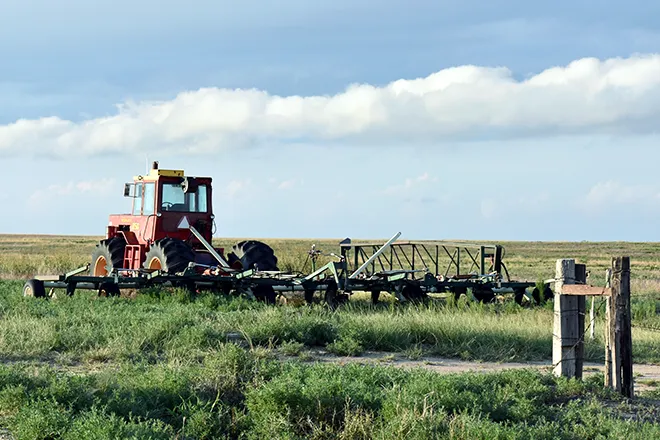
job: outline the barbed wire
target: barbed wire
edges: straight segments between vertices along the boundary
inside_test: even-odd
[[[591,328],[591,323],[584,331],[580,336],[575,344],[571,346],[569,350],[573,350],[580,344],[585,342],[585,336]],[[578,360],[577,358],[566,358],[562,356],[560,360],[551,365],[553,370],[563,362]],[[572,309],[568,312],[578,312],[578,315],[582,315],[586,318],[587,313],[582,311],[578,309]],[[598,314],[606,303],[606,301],[602,301],[595,314]],[[553,338],[561,338],[553,332]],[[565,313],[567,311],[561,311]]]
[[[660,327],[648,326],[641,324],[632,324],[632,327],[650,331],[660,332]]]

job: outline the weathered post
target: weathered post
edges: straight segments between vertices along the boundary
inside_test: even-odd
[[[582,378],[582,360],[583,346],[582,337],[583,333],[585,304],[584,297],[562,294],[563,285],[576,284],[576,265],[574,259],[557,259],[556,270],[554,305],[553,357],[553,373],[557,376],[572,378]],[[582,264],[577,271],[586,278],[586,271]],[[580,310],[582,310],[582,320],[580,320]],[[582,332],[579,326],[582,321]],[[580,302],[583,307],[580,309]]]
[[[584,359],[584,340],[585,328],[586,306],[586,297],[581,295],[576,297],[577,301],[577,331],[578,339],[575,345],[575,354],[576,370],[575,377],[582,380]],[[585,264],[575,264],[575,283],[583,285],[586,284],[587,278],[587,269]]]
[[[628,398],[634,397],[633,374],[632,343],[630,298],[630,257],[615,257],[612,261],[611,296],[607,298],[607,319],[605,333],[606,344],[605,385],[614,389]]]

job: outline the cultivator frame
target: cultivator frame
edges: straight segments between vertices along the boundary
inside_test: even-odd
[[[533,282],[511,281],[503,259],[505,250],[501,245],[484,244],[416,241],[395,242],[401,236],[400,231],[384,243],[352,243],[350,238],[340,242],[340,254],[326,254],[313,248],[309,252],[312,262],[312,272],[305,276],[282,271],[239,270],[228,267],[224,259],[216,257],[219,264],[215,266],[191,262],[185,270],[176,274],[163,273],[159,270],[139,269],[117,269],[104,276],[82,275],[89,270],[89,264],[62,275],[37,277],[26,282],[23,292],[25,296],[49,297],[55,289],[64,289],[68,295],[73,295],[76,289],[98,290],[99,296],[118,296],[121,289],[143,289],[157,286],[186,288],[192,291],[206,290],[227,294],[234,293],[269,302],[275,302],[275,292],[304,292],[305,301],[312,303],[316,292],[322,292],[324,301],[334,307],[346,301],[353,292],[370,292],[373,303],[377,303],[381,292],[389,292],[402,302],[424,300],[434,293],[448,293],[456,298],[463,294],[471,293],[473,298],[480,301],[492,301],[497,294],[513,293],[516,302],[521,303],[524,296],[538,300],[539,293]],[[331,255],[337,260],[316,268],[320,255]],[[547,283],[543,294],[547,299],[552,293]],[[441,256],[449,257],[448,263],[441,261]],[[535,288],[530,296],[526,290],[531,287]],[[469,265],[466,270],[465,258]]]

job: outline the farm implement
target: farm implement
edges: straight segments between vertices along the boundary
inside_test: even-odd
[[[320,293],[326,303],[334,307],[346,301],[353,292],[370,292],[373,303],[377,303],[382,292],[390,293],[402,302],[426,301],[433,294],[448,294],[457,299],[464,293],[481,302],[492,302],[498,295],[510,293],[519,304],[526,299],[538,302],[541,296],[550,299],[552,292],[546,283],[540,292],[535,283],[512,281],[503,260],[505,250],[501,245],[485,244],[411,241],[397,241],[401,233],[396,234],[384,243],[353,243],[349,238],[339,243],[339,253],[326,253],[313,246],[307,255],[313,266],[308,275],[278,269],[278,259],[269,245],[257,240],[239,241],[225,256],[225,249],[211,245],[215,226],[212,204],[212,178],[185,176],[183,170],[160,170],[156,161],[148,174],[135,176],[133,182],[124,184],[124,196],[133,200],[131,214],[110,215],[105,237],[91,252],[91,262],[65,274],[53,276],[38,276],[25,282],[23,292],[25,296],[50,297],[55,289],[63,289],[71,296],[77,289],[96,290],[99,296],[116,296],[124,289],[141,289],[160,286],[185,288],[193,292],[205,290],[224,294],[246,295],[250,298],[274,304],[278,295],[301,291],[308,303],[314,302],[316,294]]]

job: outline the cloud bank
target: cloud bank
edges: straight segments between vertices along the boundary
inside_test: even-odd
[[[446,141],[511,139],[526,136],[546,136],[584,134],[649,134],[655,132],[660,111],[660,54],[601,60],[590,58],[579,59],[563,67],[553,67],[523,80],[517,80],[509,69],[501,67],[462,66],[444,69],[423,78],[398,80],[382,86],[363,84],[350,85],[344,92],[330,96],[274,96],[263,90],[208,88],[184,92],[169,101],[127,102],[120,105],[116,114],[80,122],[69,121],[54,116],[31,120],[20,120],[0,127],[0,155],[36,154],[50,156],[80,155],[84,156],[128,152],[137,153],[174,151],[203,154],[258,144],[271,145],[301,141],[311,143],[347,142],[353,145],[409,145],[411,141],[440,144]]]

